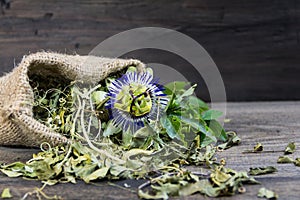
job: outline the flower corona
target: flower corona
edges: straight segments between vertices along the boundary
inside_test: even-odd
[[[164,88],[158,84],[158,80],[153,78],[153,74],[147,71],[142,73],[134,72],[129,72],[125,73],[122,77],[113,81],[108,88],[108,95],[110,98],[107,103],[107,107],[111,112],[112,119],[115,125],[121,128],[126,131],[129,129],[134,132],[143,127],[150,120],[159,120],[157,119],[164,110],[168,102],[168,100],[163,92]]]

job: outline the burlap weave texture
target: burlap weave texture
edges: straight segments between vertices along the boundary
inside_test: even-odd
[[[33,90],[29,83],[30,75],[41,76],[43,81],[47,81],[47,77],[51,76],[59,79],[76,80],[80,80],[89,83],[95,83],[102,80],[112,73],[120,70],[128,66],[136,66],[138,70],[143,70],[144,64],[138,60],[130,59],[121,59],[90,56],[70,55],[47,52],[38,52],[24,57],[19,65],[15,68],[11,72],[0,78],[0,145],[38,146],[43,142],[47,142],[53,145],[69,142],[67,138],[53,131],[33,118],[33,109],[34,97]]]

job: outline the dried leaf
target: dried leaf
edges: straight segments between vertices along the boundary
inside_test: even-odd
[[[295,152],[296,148],[296,146],[294,142],[292,142],[288,144],[285,149],[284,154],[291,154]]]
[[[148,193],[149,192],[143,192],[142,190],[138,190],[138,196],[142,199],[163,199],[165,200],[169,198],[169,196],[165,193],[157,193],[153,195]]]
[[[296,158],[294,162],[294,165],[298,167],[300,167],[300,158]]]
[[[266,166],[268,167],[260,167],[254,168],[250,168],[249,174],[252,175],[260,175],[273,173],[278,171],[277,170],[275,167],[271,166]]]
[[[1,197],[3,199],[13,198],[13,197],[10,192],[10,188],[4,188],[2,192]]]
[[[109,121],[106,128],[103,133],[103,136],[106,137],[110,136],[117,133],[121,131],[121,130],[120,128],[115,126],[112,122],[113,121]]]
[[[57,180],[49,180],[45,181],[42,181],[42,183],[43,183],[50,186],[57,184],[59,181]]]
[[[226,118],[224,119],[224,123],[228,123],[231,122],[232,119]]]
[[[294,163],[294,159],[291,158],[287,156],[280,156],[277,161],[277,163]]]
[[[274,192],[265,188],[260,188],[260,189],[257,196],[260,197],[270,199],[277,199],[279,198],[278,194],[277,194]]]
[[[101,91],[96,91],[92,93],[91,97],[94,103],[98,105],[102,103],[106,98],[107,94],[107,92]]]
[[[242,183],[257,183],[253,178],[249,178],[246,172],[237,172],[231,169],[225,168],[221,166],[213,170],[211,174],[210,179],[201,179],[193,174],[189,172],[174,174],[165,174],[152,180],[151,183],[152,183],[151,187],[152,189],[151,193],[147,192],[146,194],[141,190],[144,188],[139,188],[139,193],[143,194],[147,196],[147,198],[151,198],[155,199],[159,197],[166,198],[170,195],[174,195],[175,194],[181,196],[187,196],[198,192],[207,196],[212,197],[224,196],[233,195],[238,192],[240,187]]]
[[[225,150],[232,147],[233,146],[238,145],[241,141],[241,140],[237,135],[236,133],[231,131],[232,132],[228,132],[226,133],[227,135],[227,139],[224,143],[217,146],[217,148],[221,150]]]
[[[169,84],[164,92],[169,100],[168,104],[164,111],[164,117],[150,120],[145,126],[133,133],[129,130],[123,130],[110,121],[110,112],[105,106],[110,97],[107,96],[108,87],[126,72],[122,71],[112,75],[95,86],[85,85],[82,89],[73,83],[68,85],[57,83],[48,83],[43,80],[31,84],[35,94],[34,117],[39,121],[53,130],[74,139],[69,147],[53,147],[34,155],[32,159],[25,163],[17,162],[10,165],[0,166],[0,170],[7,175],[13,177],[21,176],[42,181],[45,185],[53,185],[59,183],[75,183],[78,178],[88,183],[92,181],[106,178],[110,180],[123,178],[128,179],[149,177],[153,174],[155,178],[151,179],[151,192],[144,191],[139,188],[138,195],[143,199],[166,199],[170,196],[185,196],[198,192],[211,197],[236,194],[243,183],[256,183],[253,177],[249,177],[246,172],[237,172],[222,166],[216,167],[216,160],[215,155],[217,148],[210,144],[219,140],[227,142],[218,146],[222,150],[240,143],[240,138],[233,132],[226,133],[222,125],[216,120],[222,113],[218,111],[210,110],[208,105],[193,95],[196,85],[186,89],[189,84],[182,82],[176,82]],[[211,170],[211,176],[198,176],[181,167],[186,164],[195,165],[205,165],[207,171]],[[134,68],[129,68],[128,71],[137,70]]]
[[[217,168],[214,173],[211,174],[211,179],[213,182],[215,184],[219,186],[229,180],[232,176],[224,171],[223,171],[218,168]]]
[[[188,196],[193,194],[199,192],[206,195],[210,197],[217,197],[219,193],[219,188],[215,188],[210,184],[209,180],[205,180],[207,179],[203,180],[200,180],[194,183],[190,183],[183,187],[179,190],[179,196]]]
[[[257,143],[255,147],[254,148],[254,152],[259,152],[263,151],[263,147],[261,143]]]
[[[8,176],[9,177],[18,177],[23,175],[23,173],[14,171],[10,170],[12,169],[5,170],[7,169],[1,169],[1,172]]]
[[[212,146],[207,146],[205,149],[204,153],[203,150],[199,148],[193,149],[193,150],[190,154],[187,159],[188,162],[195,165],[206,165],[208,166],[214,162],[213,158],[216,152],[216,148],[210,147]]]
[[[88,183],[92,180],[101,179],[105,178],[110,168],[108,167],[103,167],[95,171],[87,176],[84,176],[83,179],[86,183]]]

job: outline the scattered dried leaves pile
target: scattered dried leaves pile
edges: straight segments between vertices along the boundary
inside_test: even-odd
[[[146,178],[150,180],[138,188],[138,197],[145,199],[167,199],[171,196],[187,196],[196,193],[200,193],[210,197],[226,196],[245,192],[244,184],[253,184],[258,183],[254,178],[249,176],[274,172],[277,170],[271,167],[251,169],[250,173],[244,172],[238,172],[225,167],[225,160],[218,160],[214,157],[217,151],[224,150],[240,143],[240,138],[233,132],[226,132],[217,120],[222,115],[220,111],[210,110],[208,105],[193,95],[196,85],[189,87],[189,83],[181,82],[174,82],[164,86],[166,90],[164,92],[169,100],[163,115],[153,121],[148,121],[144,127],[135,132],[125,131],[111,123],[108,109],[104,106],[108,100],[107,94],[110,84],[124,74],[134,71],[134,66],[112,75],[95,86],[86,85],[76,82],[44,82],[33,76],[32,83],[35,93],[34,117],[52,129],[70,138],[72,142],[69,146],[61,146],[51,147],[48,143],[41,144],[41,152],[25,163],[19,162],[1,165],[0,171],[10,177],[23,177],[41,181],[46,185],[53,185],[59,183],[76,183],[78,179],[87,182],[103,180],[136,179]],[[260,190],[260,196],[278,198],[267,190]],[[290,144],[286,149],[286,154],[295,152],[295,145]],[[191,172],[185,167],[189,165],[197,165],[199,170]],[[294,160],[283,157],[278,162],[283,163],[287,162],[300,163]],[[257,144],[253,151],[258,152],[263,151],[262,144]],[[3,191],[2,196],[10,196],[9,191]]]

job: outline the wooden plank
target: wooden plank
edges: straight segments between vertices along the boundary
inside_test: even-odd
[[[300,179],[300,168],[296,167],[292,164],[277,164],[277,158],[283,155],[283,151],[289,142],[295,142],[298,147],[300,144],[299,132],[300,124],[299,120],[300,116],[300,102],[267,102],[263,103],[248,103],[228,104],[228,118],[232,119],[230,123],[226,124],[227,130],[233,130],[238,133],[242,140],[241,145],[232,148],[220,153],[220,157],[224,157],[229,165],[226,166],[239,170],[249,170],[250,167],[274,166],[278,169],[277,173],[256,177],[262,184],[249,187],[245,197],[244,196],[236,197],[236,199],[254,199],[257,192],[260,187],[265,187],[273,190],[277,192],[281,199],[298,199],[300,195],[300,191],[297,187]],[[262,142],[265,151],[274,151],[274,153],[248,154],[243,154],[244,151],[253,149],[257,142]],[[295,158],[300,156],[300,152],[298,149],[291,157]]]
[[[96,0],[74,1],[70,0],[50,1],[29,0],[25,1],[19,0],[13,0],[7,10],[4,4],[0,16],[0,54],[1,72],[9,72],[14,65],[14,59],[17,64],[25,53],[47,50],[72,53],[86,54],[106,38],[122,31],[137,27],[152,26],[170,28],[184,33],[198,41],[210,54],[218,66],[224,80],[227,90],[227,96],[230,101],[259,100],[273,100],[300,99],[300,90],[299,67],[299,21],[300,13],[299,2],[294,0],[266,0],[262,1],[258,0],[245,1],[237,0],[201,0],[197,1],[189,0],[172,1],[168,0],[155,1],[147,0],[112,0],[100,1]],[[185,61],[176,56],[158,51],[145,51],[135,51],[125,56],[138,58],[147,62],[159,61],[182,71],[183,72],[191,66]],[[186,76],[193,82],[197,82],[204,87],[197,91],[203,99],[209,99],[209,95],[201,79],[191,72]]]
[[[247,193],[229,197],[223,197],[217,199],[232,200],[236,200],[243,199],[247,200],[258,199],[256,196],[259,188],[264,187],[271,189],[277,192],[281,199],[297,200],[300,195],[300,191],[298,187],[300,183],[300,168],[296,167],[292,164],[276,164],[278,156],[283,155],[283,151],[287,143],[294,141],[298,147],[300,144],[299,132],[300,126],[300,102],[267,102],[263,103],[258,102],[254,103],[228,103],[227,118],[231,119],[231,122],[225,124],[226,129],[236,131],[243,141],[240,145],[219,153],[218,152],[217,158],[225,158],[227,162],[227,166],[236,170],[248,171],[250,167],[275,166],[279,171],[275,173],[256,177],[261,183],[261,185],[246,185]],[[105,181],[98,182],[95,184],[86,184],[79,180],[77,184],[59,184],[55,186],[46,187],[44,191],[50,195],[58,195],[66,199],[138,199],[136,193],[136,189],[143,181],[124,180],[112,183],[123,187],[125,182],[133,187],[127,189],[113,186]],[[36,181],[23,180],[19,178],[9,178],[0,173],[0,191],[6,187],[11,187],[16,200],[20,198],[27,192],[32,191],[34,187],[40,187],[43,185]],[[0,147],[0,161],[4,162],[8,162],[20,160],[25,161],[30,158],[31,154],[38,151],[35,149],[22,149],[18,148]],[[275,151],[272,153],[248,154],[242,153],[246,150],[251,150],[257,142],[261,142],[266,151]],[[183,199],[211,199],[197,194]],[[300,157],[300,150],[298,149],[291,157]],[[198,170],[192,167],[191,170]],[[180,198],[170,198],[174,200]]]

